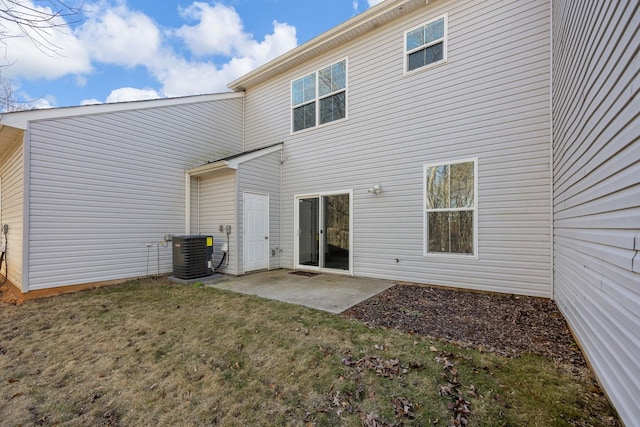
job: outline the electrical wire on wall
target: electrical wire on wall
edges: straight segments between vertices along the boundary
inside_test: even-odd
[[[226,250],[222,249],[223,255],[218,265],[218,266],[215,267],[214,272],[215,272],[219,271],[221,267],[223,268],[227,267],[229,263],[229,259],[228,255],[230,242],[230,231],[225,234],[227,235],[227,239]],[[225,263],[224,265],[223,267],[223,263]],[[226,264],[225,262],[226,259]]]
[[[8,265],[6,257],[7,243],[7,239],[8,225],[2,225],[0,228],[0,245],[2,248],[0,255],[0,270],[2,269],[2,265],[4,262],[5,270],[4,279],[2,285],[6,283],[8,279]]]

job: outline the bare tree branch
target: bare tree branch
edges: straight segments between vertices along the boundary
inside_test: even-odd
[[[52,42],[52,31],[57,31],[82,21],[82,9],[83,3],[76,7],[63,0],[33,0],[33,7],[26,5],[24,0],[0,0],[0,41],[15,37],[28,37],[37,48],[46,53],[54,53],[61,48]],[[17,26],[21,34],[11,31],[13,26]]]
[[[4,77],[0,71],[0,113],[19,111],[24,111],[30,109],[30,101],[21,101],[16,93],[15,88],[11,80]]]

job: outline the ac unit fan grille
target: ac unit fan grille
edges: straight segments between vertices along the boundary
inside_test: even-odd
[[[207,239],[212,239],[212,236],[175,236],[173,239],[173,274],[176,278],[183,279],[192,279],[204,277],[211,274],[210,264],[212,247],[207,245]]]

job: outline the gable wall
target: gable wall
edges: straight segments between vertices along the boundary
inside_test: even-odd
[[[550,134],[550,13],[548,0],[510,2],[492,1],[435,1],[402,19],[390,23],[299,68],[246,91],[246,150],[284,141],[282,259],[283,267],[294,267],[294,195],[352,189],[354,193],[354,271],[356,275],[551,297]],[[430,163],[478,157],[479,179],[479,259],[455,257],[435,258],[423,256],[423,165]],[[348,57],[348,120],[294,134],[290,133],[290,81]],[[447,12],[449,21],[448,63],[410,76],[403,76],[403,32]],[[367,193],[367,189],[379,182],[384,192],[376,196]]]
[[[172,271],[171,245],[157,246],[166,234],[183,235],[185,226],[185,196],[184,171],[190,167],[239,152],[242,141],[242,98],[229,99],[184,105],[48,120],[32,123],[29,150],[31,166],[29,193],[29,290],[142,276]]]
[[[638,398],[640,393],[640,119],[638,107],[640,103],[640,60],[638,54],[640,47],[640,7],[638,1],[598,2],[583,3],[563,0],[554,0],[553,17],[554,46],[553,81],[554,152],[555,294],[557,302],[576,335],[593,367],[626,425],[635,425],[640,417]]]

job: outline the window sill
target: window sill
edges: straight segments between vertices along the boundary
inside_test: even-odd
[[[327,127],[335,124],[344,122],[348,121],[348,117],[344,117],[346,118],[335,120],[330,122],[315,126],[296,131],[291,130],[290,135],[294,136],[314,130],[315,130]]]
[[[406,66],[405,64],[404,76],[412,76],[428,70],[442,66],[448,63],[448,59],[445,59],[440,61],[409,71],[406,70]]]

